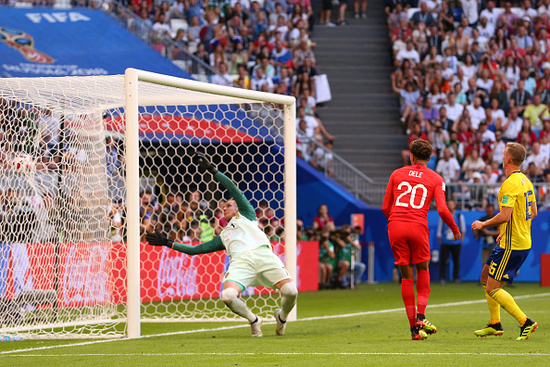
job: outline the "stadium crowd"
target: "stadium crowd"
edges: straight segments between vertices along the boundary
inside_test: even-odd
[[[391,76],[392,88],[400,97],[402,130],[409,136],[408,142],[419,138],[429,140],[435,149],[429,165],[443,176],[450,187],[449,195],[465,208],[484,209],[488,203],[497,204],[496,195],[499,184],[503,181],[502,158],[506,142],[519,142],[526,147],[528,154],[522,169],[534,184],[550,182],[550,104],[550,0],[498,1],[462,0],[458,1],[424,0],[389,0],[386,11],[395,69]],[[550,198],[548,185],[539,185],[542,210],[550,208]],[[408,164],[408,149],[402,152],[403,164]]]
[[[211,83],[297,97],[297,154],[317,169],[332,175],[331,165],[333,157],[331,152],[335,137],[326,130],[317,109],[318,70],[314,50],[316,44],[311,37],[315,22],[310,0],[294,0],[234,1],[222,3],[191,0],[181,1],[171,3],[167,2],[137,1],[126,3],[126,7],[115,7],[111,2],[112,10],[135,35],[147,42],[160,53],[186,68],[193,76],[199,78],[205,74]],[[356,18],[366,15],[366,1],[356,2]],[[322,15],[328,20],[322,24],[331,26],[330,16]],[[339,23],[344,24],[343,15],[339,15]]]

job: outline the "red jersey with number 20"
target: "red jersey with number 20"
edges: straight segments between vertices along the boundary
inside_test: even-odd
[[[459,229],[447,207],[445,196],[445,184],[443,178],[438,174],[425,166],[416,163],[415,165],[403,167],[394,171],[391,176],[385,194],[382,209],[389,222],[395,221],[404,222],[412,222],[422,224],[428,227],[427,214],[433,198],[435,198],[438,213],[442,219],[451,229],[454,234],[458,233]]]

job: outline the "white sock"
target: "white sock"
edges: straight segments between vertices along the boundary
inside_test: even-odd
[[[280,315],[281,321],[285,322],[289,314],[295,306],[298,294],[298,291],[294,282],[290,282],[283,285],[280,289],[282,294],[281,311]]]
[[[236,314],[246,319],[251,323],[257,319],[256,315],[249,310],[246,305],[242,300],[238,298],[239,291],[234,288],[228,287],[229,288],[223,289],[221,297],[223,302]]]

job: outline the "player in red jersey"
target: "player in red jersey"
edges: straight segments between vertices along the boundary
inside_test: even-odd
[[[443,221],[451,228],[455,240],[460,239],[461,235],[459,229],[447,207],[445,199],[445,184],[443,178],[435,172],[427,167],[433,149],[428,141],[418,139],[411,142],[410,147],[410,154],[411,165],[395,170],[391,175],[384,198],[382,209],[388,220],[388,232],[391,248],[402,276],[401,291],[410,325],[412,340],[421,340],[438,330],[425,317],[425,310],[428,302],[430,291],[430,277],[429,272],[430,250],[427,214],[434,196],[438,212]],[[416,265],[417,275],[417,300],[418,314],[415,303],[413,264]]]

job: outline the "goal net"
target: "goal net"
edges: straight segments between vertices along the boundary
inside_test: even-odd
[[[196,150],[204,151],[219,169],[235,182],[257,210],[259,224],[272,240],[274,251],[284,259],[291,275],[296,278],[295,137],[295,98],[202,83],[131,69],[125,75],[84,77],[0,79],[0,335],[21,335],[26,338],[139,337],[141,321],[237,320],[220,299],[223,275],[230,261],[224,251],[192,257],[169,249],[149,246],[144,241],[144,232],[159,229],[175,241],[192,244],[206,241],[218,234],[225,224],[219,206],[230,197],[207,173],[201,173],[191,159]],[[252,311],[265,318],[270,318],[280,298],[274,290],[258,287],[248,289],[241,295]]]

